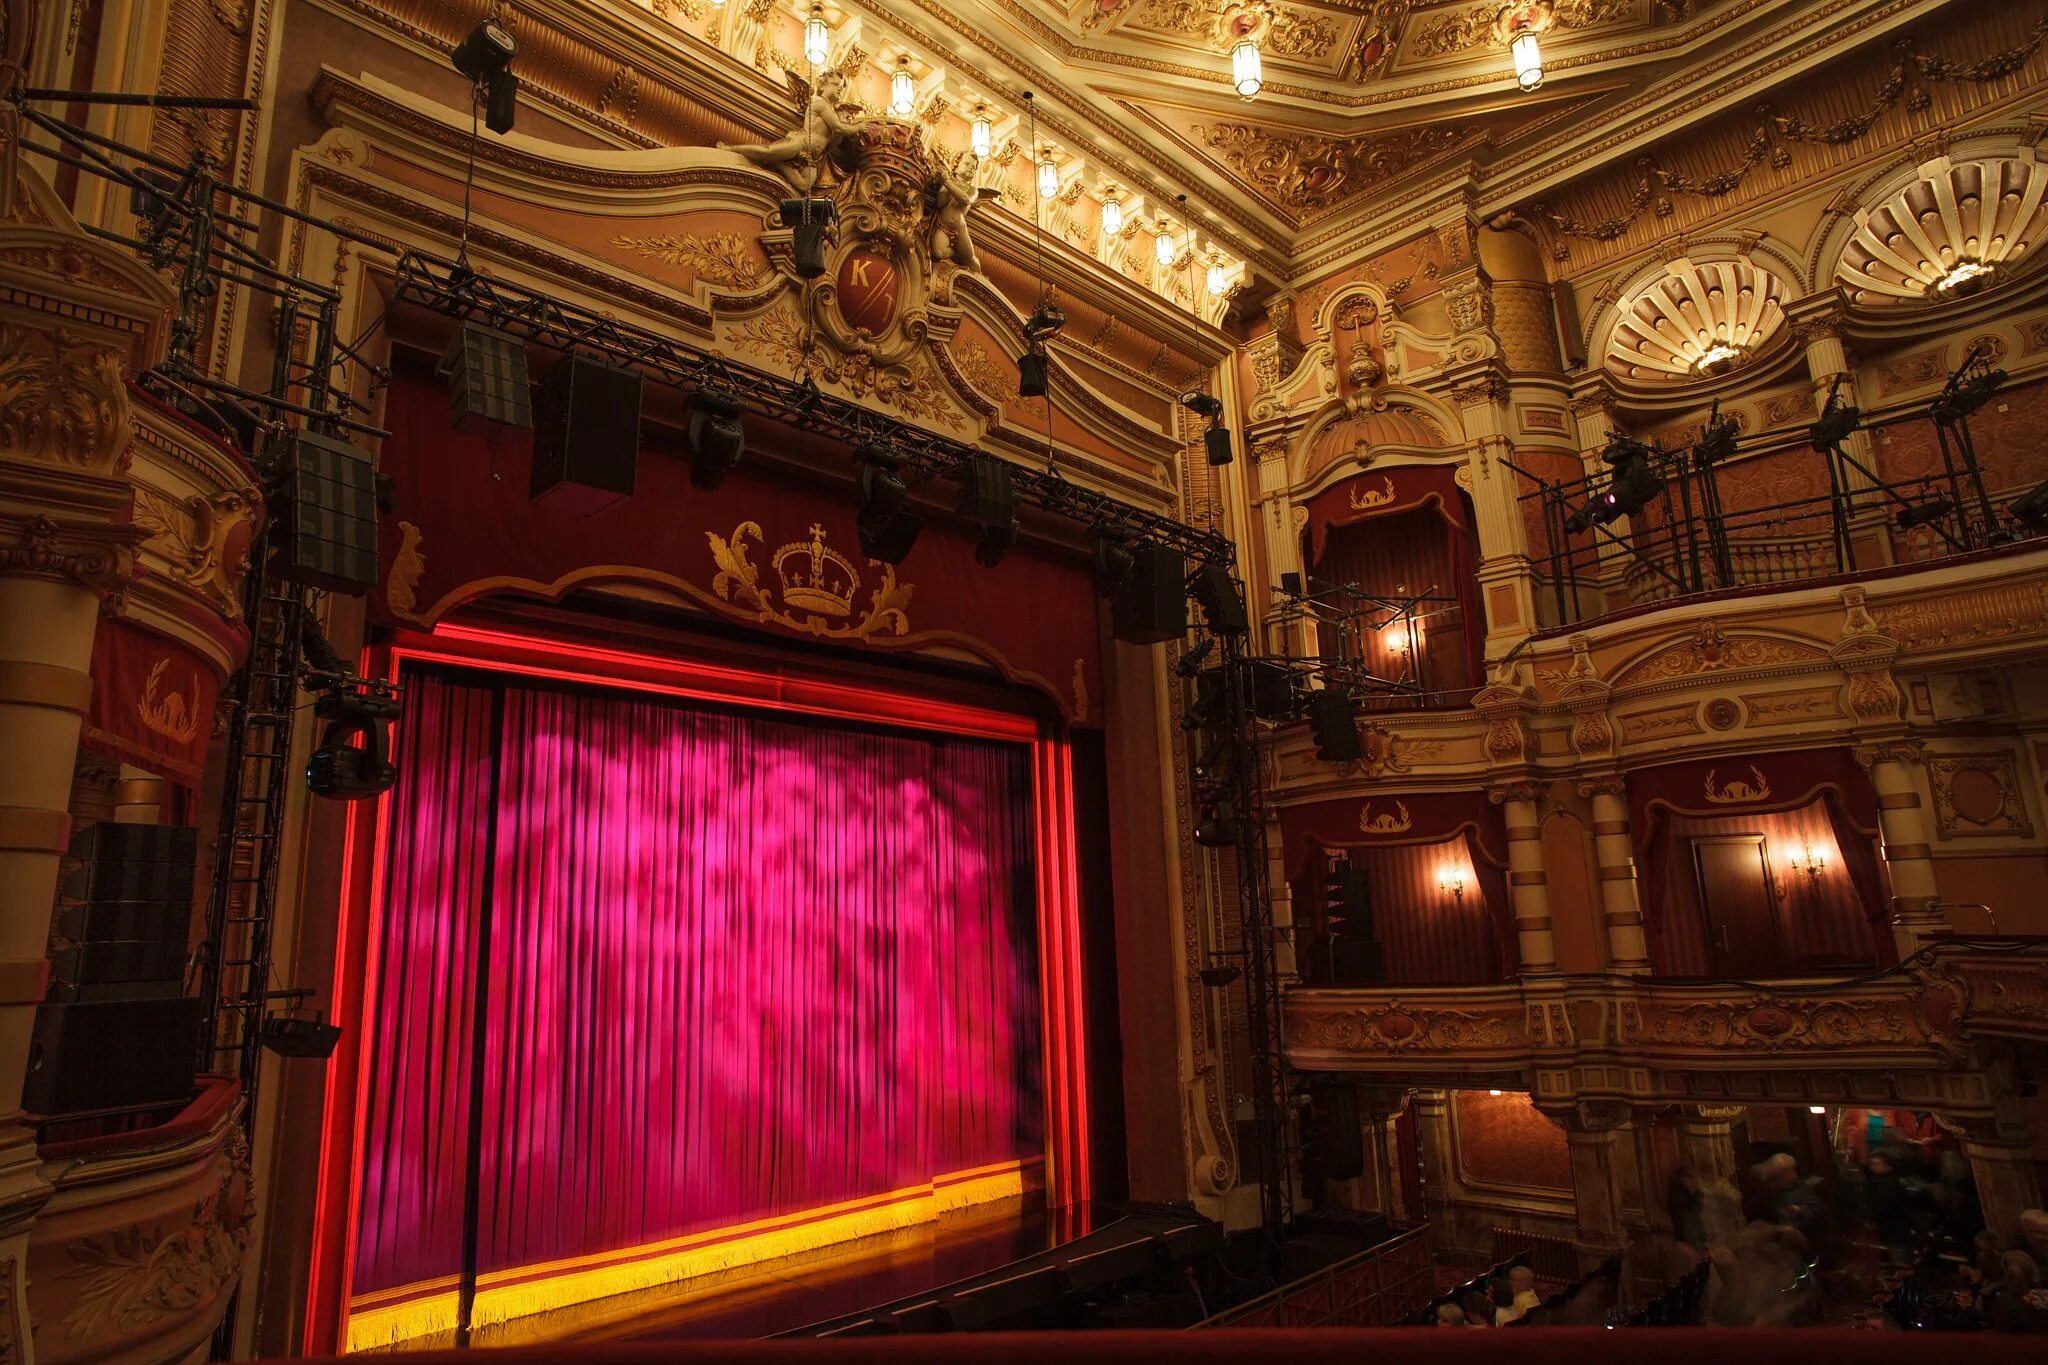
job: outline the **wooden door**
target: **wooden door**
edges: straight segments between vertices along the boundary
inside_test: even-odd
[[[1696,888],[1714,975],[1732,977],[1780,974],[1787,970],[1789,959],[1770,871],[1765,837],[1758,832],[1694,837],[1692,843]]]

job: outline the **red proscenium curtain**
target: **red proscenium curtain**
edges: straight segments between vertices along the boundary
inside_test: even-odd
[[[488,845],[491,857],[478,1269],[486,1273],[621,1249],[922,1185],[943,1174],[1040,1153],[1043,1123],[1029,761],[1025,747],[795,723],[608,692],[498,682],[494,814],[485,812],[442,773],[451,754],[475,767],[475,746],[408,744],[393,815],[393,847]],[[366,1165],[353,1291],[357,1296],[458,1271],[461,1160],[456,1156],[455,1219],[425,1224],[398,1210],[421,1202],[410,1186],[428,1181],[432,1211],[447,1208],[446,1160],[423,1161],[420,1149],[460,1142],[467,1060],[430,1085],[395,1033],[375,1041]],[[382,942],[379,1009],[407,1016],[447,1010],[445,1053],[467,1057],[472,1038],[465,1010],[483,868],[474,856],[429,879],[394,859],[386,894],[386,921],[423,926]],[[454,696],[491,692],[423,669],[408,675],[408,711],[431,717]],[[401,956],[443,938],[458,948],[408,968]],[[418,1002],[388,1001],[401,979],[423,994]]]

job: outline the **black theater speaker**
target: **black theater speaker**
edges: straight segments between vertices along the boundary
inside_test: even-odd
[[[516,336],[473,322],[464,322],[443,355],[442,368],[450,386],[451,427],[469,434],[485,434],[497,427],[531,428],[534,424],[531,385],[525,344]]]
[[[1322,1171],[1326,1178],[1338,1180],[1355,1179],[1363,1175],[1365,1164],[1362,1121],[1356,1089],[1348,1085],[1328,1085],[1315,1095],[1316,1135],[1322,1158]]]
[[[1185,559],[1176,549],[1148,541],[1130,545],[1132,566],[1112,591],[1113,633],[1117,639],[1140,645],[1161,643],[1185,635],[1188,625]]]
[[[1247,610],[1240,587],[1229,567],[1219,563],[1206,563],[1195,573],[1192,595],[1202,608],[1211,631],[1220,635],[1236,635],[1245,633],[1249,625]]]
[[[202,1000],[186,997],[63,1003],[46,1001],[38,1010],[22,1100],[23,1108],[39,1117],[180,1102],[192,1096],[202,1029]]]
[[[1362,749],[1350,696],[1340,689],[1326,688],[1310,692],[1306,712],[1318,759],[1327,762],[1351,762],[1362,758]]]
[[[1268,720],[1283,720],[1291,718],[1294,708],[1293,674],[1285,665],[1262,659],[1250,660],[1252,707],[1257,718]]]
[[[51,972],[45,999],[61,1003],[170,997],[180,995],[192,915],[197,831],[191,827],[101,823],[79,829],[67,854],[80,865],[68,871],[61,883],[48,948]]]
[[[568,355],[547,373],[536,389],[531,496],[551,508],[586,517],[633,494],[640,432],[642,376],[580,355]]]
[[[285,477],[271,511],[279,536],[275,566],[280,577],[290,582],[347,594],[360,594],[375,587],[378,580],[377,518],[374,468],[370,459],[341,439],[302,430],[293,434],[285,462]]]

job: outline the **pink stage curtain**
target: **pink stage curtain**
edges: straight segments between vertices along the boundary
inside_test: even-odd
[[[1028,752],[1022,746],[920,738],[636,699],[621,693],[503,685],[495,815],[426,798],[442,780],[433,751],[407,746],[393,817],[394,838],[493,846],[478,1266],[483,1273],[613,1250],[922,1185],[945,1173],[1039,1154],[1043,1132]],[[393,1141],[367,1152],[356,1294],[457,1271],[436,1223],[431,1246],[405,1212],[371,1215],[416,1176],[410,1146],[461,1140],[461,1085],[424,1086],[422,1072],[392,1077],[379,1039],[371,1125],[391,1128]],[[474,937],[476,861],[461,876],[424,880],[393,866],[385,915]],[[470,1041],[459,983],[421,983],[445,1011],[464,1057]],[[423,671],[409,683],[409,712],[446,691],[469,691]],[[457,953],[411,972],[465,982],[474,964]],[[382,953],[382,1007],[429,1011],[425,1003],[387,1004],[404,963]]]
[[[471,1076],[471,1030],[488,842],[477,834],[490,824],[497,738],[492,689],[423,676],[409,681],[395,742],[401,774],[387,847],[387,894],[371,951],[381,967],[366,1040],[370,1050],[358,1234],[357,1289],[383,1288],[453,1273],[460,1267]]]

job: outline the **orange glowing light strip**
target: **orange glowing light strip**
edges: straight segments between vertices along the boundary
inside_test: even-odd
[[[874,688],[444,622],[430,635],[407,632],[395,645],[366,650],[361,672],[394,681],[408,660],[857,722],[1031,744],[1040,882],[1041,1019],[1045,1035],[1047,1133],[1044,1177],[1054,1208],[1083,1203],[1090,1197],[1085,1049],[1071,751],[1062,733],[1045,731],[1029,717],[955,702],[943,702]],[[351,1337],[348,1314],[358,1218],[355,1205],[367,1114],[357,1102],[367,1085],[368,1049],[362,1045],[376,996],[373,971],[386,872],[389,802],[377,801],[374,816],[355,802],[346,824],[331,1018],[356,1020],[336,1051],[325,1099],[302,1354],[330,1354]],[[365,896],[360,869],[367,837],[370,874]],[[349,1159],[346,1170],[338,1162],[345,1141]]]

